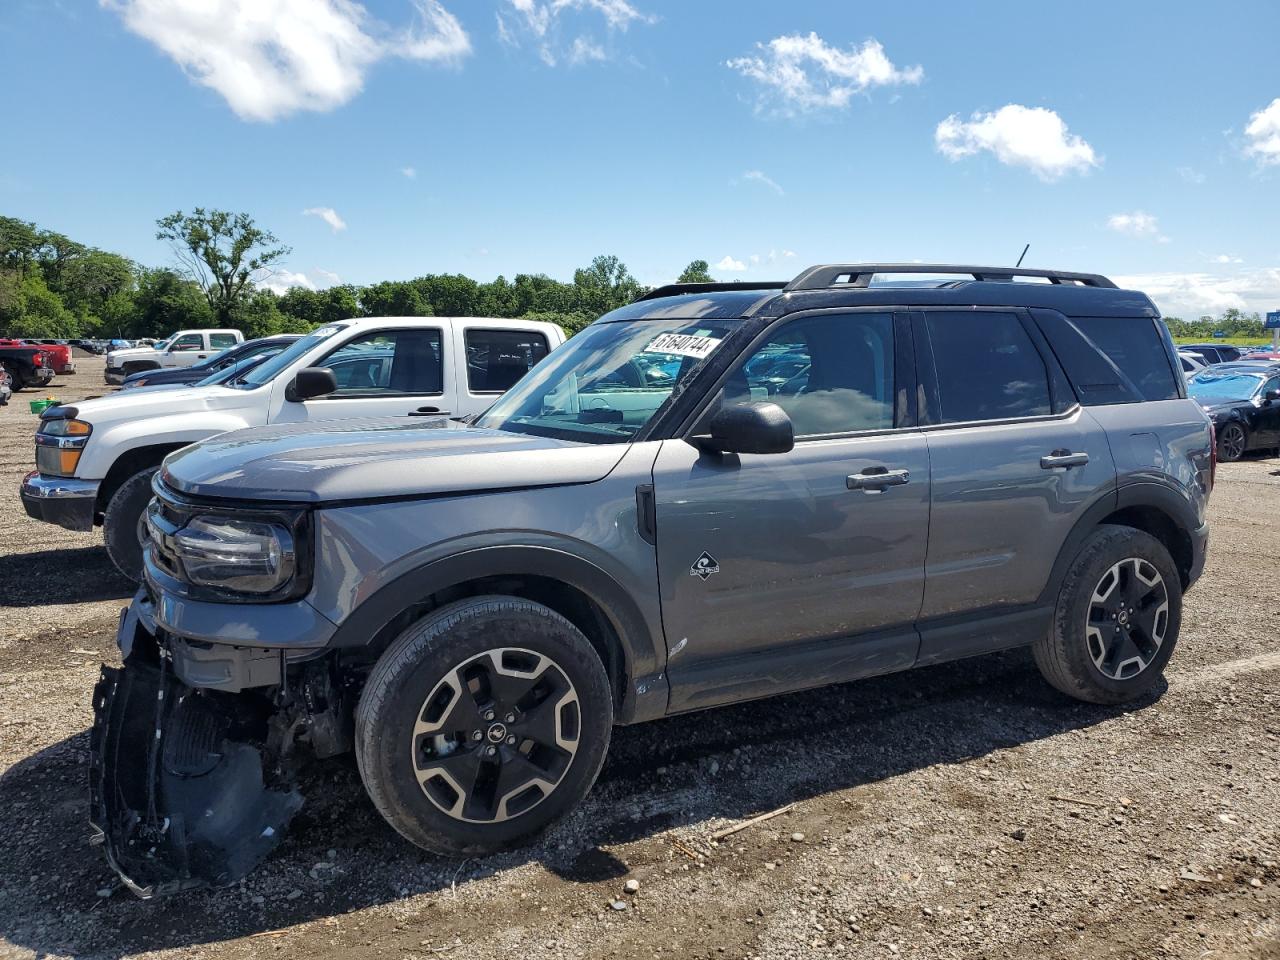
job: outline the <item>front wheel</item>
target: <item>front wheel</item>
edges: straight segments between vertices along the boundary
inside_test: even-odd
[[[1099,704],[1118,704],[1139,698],[1156,684],[1171,656],[1179,633],[1182,601],[1181,580],[1169,552],[1160,541],[1138,529],[1104,524],[1085,541],[1063,580],[1051,630],[1033,646],[1034,657],[1045,679],[1059,690],[1078,699]]]
[[[152,497],[151,480],[159,467],[151,467],[138,472],[126,480],[111,497],[104,512],[104,536],[107,552],[114,565],[127,578],[135,582],[141,581],[143,570],[143,547],[147,536],[144,523],[145,511]]]
[[[614,710],[608,679],[599,656],[584,635],[566,619],[541,604],[511,596],[483,596],[447,605],[409,627],[391,644],[371,673],[356,711],[356,754],[361,777],[376,808],[399,833],[425,850],[449,856],[489,853],[528,842],[564,816],[586,796],[600,771],[610,738]]]
[[[1218,435],[1218,459],[1223,462],[1234,462],[1239,460],[1247,450],[1248,440],[1246,430],[1242,424],[1232,422],[1224,425]]]

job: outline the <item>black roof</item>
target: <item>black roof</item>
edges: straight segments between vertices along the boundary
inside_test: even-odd
[[[629,305],[604,315],[602,322],[666,318],[731,319],[752,316],[780,316],[801,310],[848,306],[1014,306],[1050,308],[1071,316],[1160,317],[1159,311],[1145,293],[1117,288],[1111,280],[1101,275],[1026,268],[965,266],[945,264],[832,264],[808,268],[790,282],[675,284],[655,289]],[[876,274],[916,274],[947,275],[949,279],[876,282]],[[1042,282],[1018,282],[1017,277],[1034,277]]]

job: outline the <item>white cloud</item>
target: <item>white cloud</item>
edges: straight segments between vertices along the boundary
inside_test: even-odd
[[[829,44],[812,31],[807,35],[785,35],[757,45],[758,54],[728,60],[726,66],[758,84],[756,109],[772,108],[789,115],[818,110],[844,108],[853,96],[875,87],[921,83],[924,68],[917,66],[900,69],[891,62],[878,41],[870,38],[860,46],[843,49]]]
[[[1084,172],[1100,164],[1095,151],[1084,139],[1068,132],[1066,124],[1056,112],[1045,108],[1030,108],[1016,104],[1009,104],[992,113],[975,112],[968,122],[953,114],[938,124],[935,133],[936,148],[952,162],[987,150],[1005,165],[1026,167],[1045,181],[1052,181],[1072,172]]]
[[[417,175],[416,167],[408,166],[400,168],[400,172],[406,179],[415,179]]]
[[[713,265],[712,269],[724,272],[741,272],[746,270],[747,266],[743,261],[735,259],[730,255],[726,255],[720,261]]]
[[[597,43],[583,36],[579,36],[574,40],[568,56],[569,62],[574,65],[594,61],[603,61],[607,59],[607,55],[603,47]]]
[[[1210,258],[1211,262],[1219,264],[1243,264],[1243,258],[1227,254],[1220,254]]]
[[[1261,312],[1273,309],[1280,303],[1280,267],[1241,271],[1226,275],[1200,272],[1186,273],[1166,272],[1112,277],[1120,286],[1145,292],[1155,301],[1165,315],[1191,319],[1207,314],[1218,314],[1230,308]]]
[[[523,40],[530,40],[536,47],[539,58],[548,66],[554,66],[563,58],[572,65],[609,60],[610,56],[604,46],[586,35],[576,35],[571,44],[562,43],[563,24],[566,14],[582,14],[599,15],[610,32],[625,31],[634,23],[655,23],[657,18],[642,12],[627,0],[505,0],[510,20],[501,12],[497,13],[498,38],[504,45],[519,48]]]
[[[1109,217],[1107,223],[1108,228],[1114,231],[1135,237],[1154,239],[1162,243],[1166,243],[1170,240],[1160,232],[1157,217],[1139,210],[1131,213],[1124,213],[1114,214]]]
[[[1179,176],[1184,182],[1195,185],[1199,185],[1205,183],[1207,178],[1205,174],[1191,167],[1185,166],[1181,166],[1175,169]]]
[[[302,211],[302,215],[311,215],[319,217],[327,223],[335,234],[346,229],[347,225],[332,207],[312,207]]]
[[[296,272],[278,268],[270,271],[266,271],[254,277],[254,282],[257,287],[271,290],[278,295],[283,295],[289,288],[300,287],[310,290],[321,289],[339,284],[341,280],[337,274],[316,267],[308,273]]]
[[[1280,164],[1280,97],[1277,97],[1266,107],[1254,113],[1245,129],[1245,134],[1249,141],[1246,147],[1246,153],[1257,157],[1264,165]]]
[[[314,268],[311,272],[314,276],[318,278],[317,286],[327,287],[337,285],[341,283],[341,279],[339,275],[333,272],[318,268]]]
[[[742,174],[741,179],[745,181],[757,183],[767,187],[775,192],[779,196],[785,195],[785,192],[779,184],[760,170],[749,170]]]
[[[412,0],[417,13],[413,26],[397,31],[369,17],[364,7],[353,0],[99,0],[101,5],[117,13],[129,30],[149,41],[174,60],[193,80],[218,92],[241,119],[268,122],[301,110],[328,111],[349,101],[362,90],[365,73],[377,61],[390,56],[437,62],[456,62],[470,52],[470,41],[456,18],[436,0]]]

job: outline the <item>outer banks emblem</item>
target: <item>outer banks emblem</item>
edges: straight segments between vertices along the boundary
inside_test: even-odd
[[[708,552],[704,551],[691,566],[690,571],[691,576],[695,576],[705,581],[712,575],[720,572],[720,568],[717,561]]]

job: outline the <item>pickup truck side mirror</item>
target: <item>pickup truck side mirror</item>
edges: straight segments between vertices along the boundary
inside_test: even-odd
[[[299,402],[333,393],[339,388],[332,369],[325,367],[308,367],[299,370],[286,390],[285,399],[292,402]]]
[[[790,452],[794,446],[794,434],[793,425],[787,413],[777,404],[768,402],[754,402],[724,407],[711,418],[707,433],[690,438],[692,443],[701,450],[709,452],[744,454],[773,454]]]

